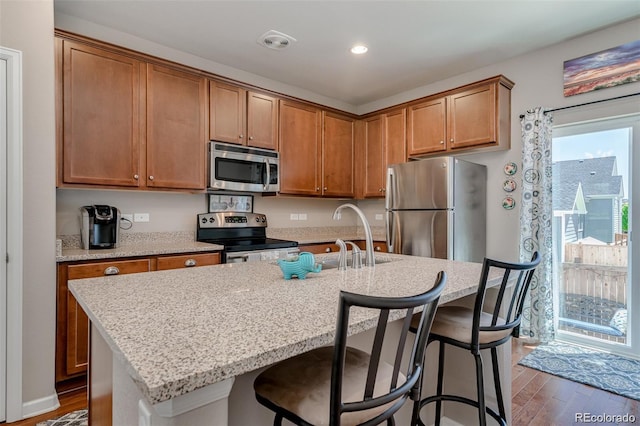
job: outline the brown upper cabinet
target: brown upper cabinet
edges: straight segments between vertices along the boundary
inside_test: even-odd
[[[211,80],[209,86],[210,119],[209,132],[209,139],[214,140],[274,150],[278,148],[278,109],[277,98],[258,92],[248,91],[240,87]]]
[[[206,126],[206,78],[156,65],[150,64],[147,67],[147,116],[146,129],[147,141],[146,157],[147,161],[146,186],[151,187],[185,189],[204,189],[206,184],[206,166],[207,141],[205,132]]]
[[[281,194],[339,197],[351,197],[355,195],[354,176],[355,120],[346,116],[323,111],[311,105],[280,99],[280,131],[279,144],[281,175],[280,190]]]
[[[319,160],[322,154],[322,115],[321,110],[311,105],[285,100],[280,100],[279,115],[279,133],[280,173],[280,193],[284,194],[321,196],[320,168],[321,164]]]
[[[421,100],[408,106],[407,129],[407,148],[409,157],[477,150],[508,149],[510,145],[510,91],[514,84],[502,75]]]
[[[198,75],[136,60],[128,56],[70,41],[63,40],[61,58],[57,62],[61,68],[62,94],[62,147],[58,154],[61,158],[62,166],[58,176],[58,185],[98,185],[108,187],[127,187],[205,190],[206,140],[206,79]]]
[[[62,164],[59,184],[83,184],[139,187],[140,163],[140,114],[144,104],[141,100],[145,83],[145,64],[128,57],[65,40],[62,44],[62,60],[56,61],[62,68],[62,110],[63,118],[62,133]]]
[[[329,112],[323,110],[322,163],[322,195],[328,197],[355,197],[354,177],[355,167],[355,120],[346,116]]]
[[[386,189],[386,170],[388,165],[406,162],[405,140],[406,136],[406,109],[402,108],[387,113],[374,116],[360,122],[361,128],[359,133],[362,140],[360,152],[364,154],[361,158],[364,164],[361,169],[363,178],[362,191],[359,191],[358,198],[369,198],[384,197]]]

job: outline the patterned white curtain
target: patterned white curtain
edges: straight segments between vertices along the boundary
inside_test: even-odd
[[[528,337],[534,341],[544,343],[553,340],[555,334],[553,317],[552,232],[552,155],[551,151],[552,119],[551,113],[545,113],[542,106],[526,112],[521,120],[522,134],[522,180],[522,198],[520,222],[521,229],[520,246],[520,261],[529,261],[536,250],[540,253],[541,261],[532,280],[528,296],[525,302],[520,332],[522,337]]]

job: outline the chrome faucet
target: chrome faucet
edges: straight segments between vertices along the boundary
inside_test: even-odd
[[[341,248],[340,249],[340,253],[338,255],[338,271],[346,271],[347,269],[347,246],[344,241],[339,238],[336,241],[336,245]]]
[[[366,244],[366,249],[365,266],[375,266],[375,261],[373,245],[373,240],[371,230],[368,222],[364,214],[361,209],[354,205],[350,203],[346,203],[341,205],[337,207],[333,214],[333,219],[336,220],[340,219],[342,209],[346,208],[350,208],[355,211],[358,215],[363,224],[365,232]]]

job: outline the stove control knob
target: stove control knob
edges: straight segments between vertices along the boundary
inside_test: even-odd
[[[258,224],[260,222],[260,218],[258,217],[256,217],[255,220]]]
[[[214,223],[215,221],[215,220],[212,216],[209,220],[210,223]]]
[[[261,222],[264,223],[266,222],[266,217],[262,217]]]
[[[204,225],[207,221],[207,219],[206,218],[202,218],[201,221]]]

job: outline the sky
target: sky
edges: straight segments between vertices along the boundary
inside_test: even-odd
[[[618,173],[623,176],[623,182],[624,198],[628,198],[629,157],[630,129],[624,128],[562,137],[554,137],[552,144],[552,161],[563,161],[577,159],[585,159],[612,156],[616,156]]]

